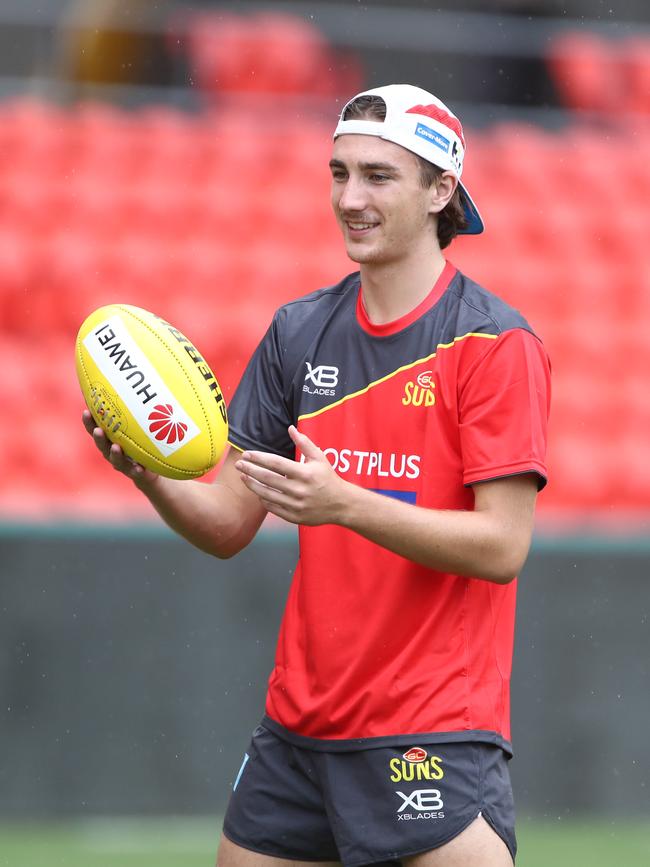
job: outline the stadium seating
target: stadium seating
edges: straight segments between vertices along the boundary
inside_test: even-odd
[[[641,36],[613,39],[602,37],[594,33],[570,32],[564,33],[553,40],[548,55],[548,64],[559,95],[566,106],[574,110],[606,113],[618,117],[626,113],[650,115],[650,38]]]
[[[171,48],[186,51],[193,80],[201,91],[210,99],[221,99],[224,93],[237,94],[238,98],[247,97],[257,110],[275,113],[283,98],[306,97],[310,100],[343,92],[360,91],[360,67],[355,59],[332,48],[316,26],[296,16],[274,12],[260,12],[249,16],[224,12],[184,10],[172,24]]]
[[[164,107],[131,112],[89,103],[63,109],[32,100],[0,103],[0,362],[4,373],[0,386],[4,424],[1,436],[6,467],[0,480],[0,517],[150,518],[151,508],[99,460],[79,423],[81,400],[74,373],[73,340],[82,318],[100,304],[121,301],[157,310],[193,338],[214,367],[228,398],[276,306],[354,269],[344,254],[328,199],[329,126],[314,118],[286,117],[259,133],[257,118],[236,107],[191,116]],[[489,227],[484,237],[457,239],[449,250],[450,260],[521,309],[546,342],[553,361],[555,398],[550,433],[550,485],[540,499],[540,515],[568,526],[586,521],[646,520],[650,512],[650,389],[646,386],[650,369],[650,271],[645,250],[650,231],[648,129],[573,127],[556,134],[510,123],[472,135],[468,179]],[[495,146],[505,157],[494,162]]]

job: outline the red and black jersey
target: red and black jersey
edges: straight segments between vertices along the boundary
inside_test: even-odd
[[[378,326],[371,324],[363,308],[359,273],[280,308],[247,368],[229,409],[231,443],[239,449],[257,449],[296,458],[287,427],[293,423],[323,450],[338,473],[352,483],[424,508],[469,511],[475,506],[471,484],[515,474],[537,473],[540,490],[546,482],[545,454],[550,372],[546,351],[521,314],[447,264],[431,293],[414,311],[396,321]],[[267,700],[267,723],[286,738],[326,749],[357,749],[366,738],[378,743],[406,736],[409,744],[455,739],[488,741],[509,748],[509,687],[514,629],[516,581],[505,585],[433,571],[399,556],[340,526],[299,527],[300,555],[285,610]]]

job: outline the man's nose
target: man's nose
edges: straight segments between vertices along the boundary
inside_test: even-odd
[[[363,211],[367,204],[367,196],[364,184],[359,179],[349,178],[346,182],[339,200],[339,208],[343,211]]]

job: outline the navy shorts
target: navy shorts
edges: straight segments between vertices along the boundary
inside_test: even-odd
[[[224,822],[224,835],[237,845],[265,855],[300,861],[340,861],[347,867],[369,864],[397,864],[401,858],[434,849],[452,840],[481,814],[506,844],[514,860],[516,848],[513,799],[506,755],[500,747],[480,742],[435,743],[410,747],[381,747],[350,752],[326,752],[292,745],[261,725],[255,731],[235,784]]]

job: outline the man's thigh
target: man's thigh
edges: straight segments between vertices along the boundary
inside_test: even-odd
[[[216,867],[287,867],[291,865],[295,867],[341,867],[340,862],[313,862],[291,861],[281,858],[261,854],[244,848],[232,842],[222,835],[219,846],[217,858]]]
[[[402,860],[404,867],[512,867],[513,861],[506,845],[481,816],[455,838],[441,847]],[[286,867],[289,863],[294,867],[339,867],[341,862],[311,862],[291,861],[260,854],[238,846],[222,836],[218,852],[216,867]]]
[[[513,867],[513,861],[508,848],[503,841],[480,815],[472,824],[452,840],[440,847],[402,860],[404,867]]]

